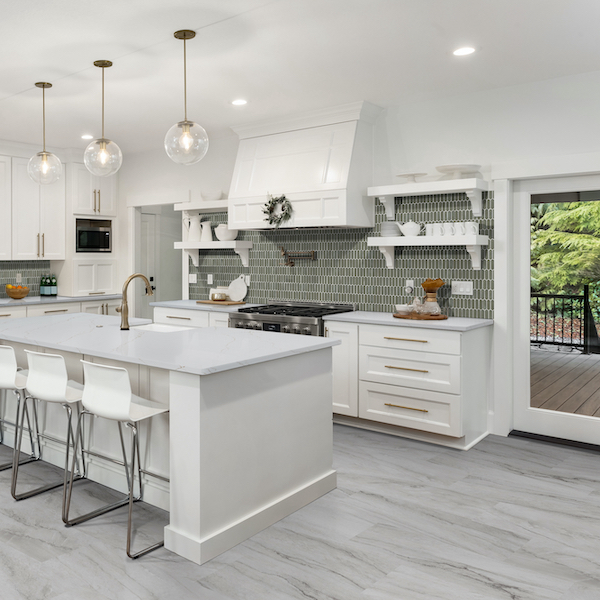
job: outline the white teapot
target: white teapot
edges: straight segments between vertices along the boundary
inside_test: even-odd
[[[422,231],[424,226],[422,224],[411,221],[409,221],[403,224],[397,222],[397,224],[401,231],[404,236],[418,236]]]

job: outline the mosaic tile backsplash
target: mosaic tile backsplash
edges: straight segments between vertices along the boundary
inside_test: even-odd
[[[263,303],[269,300],[285,300],[356,303],[359,310],[393,312],[394,304],[411,302],[414,295],[425,297],[420,285],[427,277],[443,279],[446,283],[437,294],[443,312],[451,316],[477,318],[493,318],[493,251],[493,197],[491,192],[484,197],[482,218],[474,218],[465,194],[454,194],[396,199],[396,220],[403,222],[411,220],[423,223],[469,221],[480,222],[480,234],[490,236],[490,244],[482,249],[482,270],[472,270],[470,257],[464,247],[414,247],[396,248],[395,269],[386,269],[384,258],[377,247],[367,247],[367,238],[379,235],[380,223],[386,219],[383,207],[376,201],[375,229],[293,229],[261,231],[240,231],[237,240],[252,240],[249,268],[243,267],[239,258],[232,250],[201,251],[199,268],[190,265],[190,273],[198,273],[198,284],[190,284],[190,299],[208,299],[210,287],[228,284],[242,273],[251,275],[251,283],[245,301],[251,303]],[[294,267],[283,266],[280,245],[290,252],[316,251],[317,261],[296,260]],[[460,296],[450,294],[452,280],[473,281],[473,296]],[[215,225],[228,222],[226,212],[203,216]],[[405,280],[415,280],[416,294],[405,294]],[[214,274],[214,285],[206,285],[207,274]]]
[[[5,289],[6,284],[11,284],[16,285],[16,276],[19,272],[22,277],[21,285],[27,285],[30,289],[29,296],[39,296],[40,290],[40,280],[43,275],[50,274],[50,261],[37,261],[0,261],[0,298],[8,298]]]

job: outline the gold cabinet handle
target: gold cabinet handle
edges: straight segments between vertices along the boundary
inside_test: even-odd
[[[400,408],[410,410],[428,413],[428,410],[424,409],[416,408],[405,406],[388,403],[385,403],[385,406]]]
[[[94,202],[93,209],[95,213],[96,211],[96,194],[97,192],[94,188],[93,192],[94,198]]]
[[[430,372],[427,370],[418,369],[402,367],[397,366],[385,365],[385,368],[410,371],[417,372],[426,373]]]
[[[0,318],[6,317],[10,317],[12,314],[13,313],[9,313],[7,314],[0,314]]]
[[[40,235],[38,232],[37,237],[37,256],[40,257]]]
[[[106,293],[103,291],[101,292],[91,292],[87,294],[89,295],[102,295]]]
[[[46,256],[45,255],[45,234],[42,234],[42,257]]]
[[[54,310],[46,310],[45,312],[46,314],[55,313],[67,312],[69,310],[67,309],[58,309]]]
[[[101,211],[101,190],[98,190],[98,213],[102,212]]]
[[[384,337],[384,339],[388,340],[405,341],[423,343],[428,343],[428,340],[411,339],[407,338],[388,337]]]
[[[186,320],[191,320],[191,318],[189,317],[176,316],[166,315],[167,318],[175,319]]]

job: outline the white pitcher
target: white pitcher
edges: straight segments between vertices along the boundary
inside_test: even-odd
[[[201,228],[202,226],[200,241],[203,242],[212,242],[213,240],[211,225],[211,221],[205,221],[201,223]]]
[[[200,220],[201,218],[199,214],[191,214],[184,217],[183,222],[187,229],[187,241],[194,242],[201,241],[201,225]]]

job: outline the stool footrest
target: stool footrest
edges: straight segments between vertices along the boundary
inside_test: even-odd
[[[40,460],[38,457],[33,456],[23,460],[20,460],[19,463],[20,466],[23,465]],[[12,461],[0,465],[0,472],[8,469],[13,467],[13,461],[11,460]]]
[[[124,506],[127,506],[129,503],[129,497],[126,498],[111,505],[109,505],[70,520],[64,520],[66,526],[70,527],[76,525]]]

